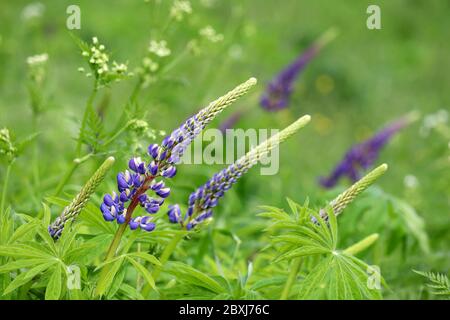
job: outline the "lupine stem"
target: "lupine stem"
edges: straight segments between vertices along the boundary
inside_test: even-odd
[[[97,79],[94,84],[94,87],[91,94],[88,99],[86,105],[80,129],[80,135],[77,142],[76,151],[77,156],[79,156],[81,152],[81,148],[82,144],[81,134],[84,130],[87,122],[89,108],[91,108],[94,100],[98,91],[98,86]]]
[[[0,213],[3,213],[4,211],[4,206],[5,204],[7,191],[10,174],[13,162],[10,162],[7,167],[6,174],[5,176],[2,190],[2,194],[0,206]]]
[[[290,291],[292,287],[295,282],[298,273],[302,263],[302,261],[301,257],[294,259],[291,264],[291,269],[288,276],[286,283],[284,287],[281,295],[280,300],[284,300],[288,299]]]
[[[379,237],[379,233],[376,233],[372,234],[360,241],[344,250],[345,255],[346,254],[353,255],[359,254],[358,253],[363,251],[369,247],[375,242],[376,242]]]
[[[156,281],[160,274],[164,265],[168,260],[176,248],[180,241],[184,238],[185,234],[186,233],[177,233],[167,245],[161,255],[159,259],[161,266],[155,266],[153,271],[152,276],[156,284]],[[149,292],[151,288],[148,284],[143,288],[142,293],[142,295],[145,297]]]
[[[176,235],[175,235],[165,248],[160,258],[161,266],[163,266],[168,260],[177,246],[180,241],[184,238],[185,234],[184,233],[180,233]],[[161,267],[155,267],[154,271],[152,275],[155,280],[159,275],[161,271]]]
[[[132,215],[139,202],[139,196],[143,194],[148,190],[148,186],[154,178],[154,176],[148,176],[144,182],[133,197],[127,211],[124,223],[120,225],[116,232],[107,252],[104,261],[106,262],[110,260],[115,257],[118,248],[120,244],[121,240],[132,217]],[[102,295],[102,292],[99,291],[98,288],[102,288],[111,267],[111,264],[106,264],[102,269],[98,282],[95,294],[98,295]]]

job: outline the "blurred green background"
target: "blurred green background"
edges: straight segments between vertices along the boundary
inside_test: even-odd
[[[420,111],[422,118],[396,136],[382,152],[378,163],[388,162],[390,169],[378,184],[384,191],[409,202],[423,218],[430,238],[431,252],[424,256],[417,247],[410,251],[396,254],[392,264],[387,263],[382,272],[396,290],[386,295],[393,297],[417,297],[422,278],[411,273],[411,268],[447,272],[449,265],[450,187],[448,134],[432,130],[428,135],[421,134],[425,116],[441,110],[449,110],[450,54],[450,2],[437,0],[343,1],[304,1],[294,0],[272,1],[251,0],[241,1],[191,1],[193,13],[180,23],[172,23],[164,30],[170,0],[157,5],[154,0],[75,1],[41,1],[42,15],[27,19],[23,9],[33,1],[1,1],[0,6],[0,127],[7,126],[19,139],[33,132],[32,115],[27,92],[26,57],[46,52],[49,56],[45,88],[47,106],[37,122],[40,184],[31,181],[31,147],[14,165],[8,201],[19,212],[37,213],[41,200],[51,194],[72,160],[80,122],[93,82],[77,71],[80,66],[86,67],[79,50],[66,29],[66,6],[77,3],[81,9],[81,30],[75,30],[74,34],[88,42],[96,35],[118,61],[127,61],[130,71],[139,66],[151,38],[164,39],[172,50],[171,60],[180,55],[189,41],[198,36],[198,30],[209,25],[224,36],[224,41],[202,45],[200,54],[188,54],[166,76],[142,91],[139,100],[145,111],[142,116],[152,128],[169,132],[199,108],[251,76],[259,80],[258,86],[214,122],[215,127],[235,110],[245,109],[246,113],[235,126],[241,128],[283,128],[303,114],[312,115],[312,123],[280,148],[281,163],[279,175],[261,176],[258,169],[251,170],[222,201],[215,213],[217,227],[229,229],[243,240],[242,256],[256,248],[263,223],[254,217],[260,205],[286,207],[286,196],[302,203],[307,196],[319,207],[341,189],[326,192],[316,183],[319,176],[328,174],[350,146],[368,137],[388,122],[412,110]],[[339,36],[322,50],[299,77],[289,108],[271,114],[259,107],[259,98],[267,82],[331,26],[339,29]],[[193,166],[183,165],[173,183],[172,202],[185,203],[189,193],[224,166]],[[109,130],[114,129],[136,81],[132,78],[100,91],[95,103],[110,99],[103,124]],[[72,177],[65,191],[73,195],[105,156],[99,156],[81,166]],[[366,9],[372,3],[381,7],[382,30],[368,30]],[[116,171],[123,170],[130,156],[127,149],[116,147],[112,152],[117,158]],[[357,220],[343,220],[346,228],[353,231],[356,241],[367,234]],[[412,189],[404,185],[407,175],[414,175],[419,183]],[[112,173],[109,180],[101,188],[103,192],[113,189],[115,180]],[[341,187],[348,185],[348,181],[341,181]],[[402,279],[395,276],[407,272]],[[141,141],[145,145],[154,141]],[[2,165],[0,175],[5,173]]]

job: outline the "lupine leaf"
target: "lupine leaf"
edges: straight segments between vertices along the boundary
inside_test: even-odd
[[[14,232],[10,238],[9,237],[8,243],[12,244],[16,242],[18,239],[23,240],[27,234],[33,231],[38,227],[38,223],[33,221],[24,224],[18,227]]]
[[[61,294],[61,292],[62,278],[61,265],[57,264],[56,267],[51,270],[51,274],[49,280],[45,293],[45,300],[58,300]]]
[[[53,258],[51,255],[44,251],[40,250],[34,250],[38,248],[35,248],[30,245],[20,244],[16,244],[18,245],[0,246],[0,256],[7,256],[19,258],[45,258],[43,259]]]
[[[3,293],[3,295],[6,295],[12,292],[18,288],[31,280],[32,279],[26,278],[26,273],[22,273],[18,275],[17,275],[15,279],[11,282],[9,284],[5,289]]]
[[[122,255],[119,260],[118,258],[113,264],[111,268],[108,268],[108,272],[105,277],[103,282],[99,283],[97,289],[96,287],[96,291],[100,296],[104,294],[108,289],[112,283],[113,280],[115,276],[119,270],[122,264],[124,258]]]
[[[190,266],[180,262],[171,262],[166,264],[166,271],[174,275],[190,284],[202,287],[207,289],[215,293],[221,293],[225,292],[224,287],[220,285],[217,281],[205,274],[206,273],[201,272]]]
[[[49,261],[46,259],[21,259],[23,260],[12,261],[0,266],[0,273],[10,272],[10,271],[23,268],[28,268],[38,264],[40,264]]]
[[[159,260],[156,257],[145,252],[134,252],[132,253],[128,253],[127,255],[131,257],[139,258],[149,262],[150,263],[159,266],[161,266],[161,264]]]
[[[155,290],[157,290],[156,287],[155,282],[150,272],[141,264],[132,258],[128,257],[127,256],[127,260],[136,268],[138,272],[140,272],[149,285]]]
[[[40,264],[28,270],[25,274],[25,278],[27,279],[31,279],[40,273],[43,272],[49,268],[57,263],[59,263],[58,260],[54,259],[55,260],[47,260],[47,262]]]

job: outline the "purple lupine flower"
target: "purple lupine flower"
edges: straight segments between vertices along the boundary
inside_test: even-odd
[[[293,62],[284,69],[268,84],[266,89],[261,98],[260,103],[263,108],[269,111],[277,111],[286,108],[289,103],[290,97],[293,91],[294,83],[300,73],[312,59],[316,56],[323,46],[336,36],[335,30],[329,30],[308,48]]]
[[[343,160],[339,163],[328,177],[319,177],[319,183],[325,188],[331,188],[336,185],[341,177],[346,176],[353,182],[355,182],[360,179],[361,171],[366,170],[372,166],[378,157],[381,150],[389,141],[393,135],[406,126],[411,123],[414,119],[406,116],[395,121],[387,126],[365,141],[352,147],[344,156]]]
[[[209,180],[190,195],[188,201],[188,209],[182,218],[178,204],[170,207],[168,213],[169,221],[173,223],[179,223],[183,227],[190,230],[202,222],[212,217],[212,209],[218,205],[219,200],[238,180],[245,173],[269,152],[292,135],[309,122],[310,116],[307,115],[301,118],[277,134],[271,137],[248,152],[234,163],[217,173]]]
[[[152,159],[147,165],[140,157],[135,157],[129,160],[128,164],[130,171],[121,172],[117,176],[117,183],[119,194],[106,195],[100,208],[106,221],[116,221],[120,224],[127,223],[132,231],[139,228],[146,231],[154,231],[155,225],[148,216],[132,218],[133,211],[139,203],[149,214],[155,214],[170,194],[170,188],[166,187],[163,181],[155,181],[159,178],[173,178],[177,172],[175,165],[183,154],[188,146],[203,129],[219,113],[238,98],[247,92],[250,88],[256,84],[256,79],[252,78],[216,100],[193,116],[188,119],[177,129],[163,139],[161,145],[153,144],[149,145],[148,153]],[[145,193],[151,189],[156,197],[150,197]],[[124,207],[129,202],[128,209]]]
[[[220,124],[219,129],[223,134],[225,133],[227,129],[230,129],[234,127],[234,126],[239,120],[242,116],[244,113],[243,111],[239,110],[232,114]]]

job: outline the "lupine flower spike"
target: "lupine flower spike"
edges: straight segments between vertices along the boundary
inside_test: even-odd
[[[193,228],[200,223],[208,219],[212,216],[212,209],[217,205],[220,198],[224,196],[225,192],[230,189],[237,180],[269,152],[291,136],[310,121],[310,116],[306,115],[299,119],[291,125],[254,148],[234,163],[213,176],[213,177],[189,196],[187,213],[182,217],[179,205],[175,205],[169,206],[168,216],[171,223],[179,223],[188,230]]]
[[[322,186],[326,188],[332,188],[339,180],[342,176],[346,176],[353,182],[357,181],[360,177],[360,171],[365,170],[372,166],[378,157],[381,150],[397,132],[417,119],[417,114],[413,112],[395,121],[384,128],[367,140],[352,147],[345,155],[343,160],[339,163],[329,177],[323,177],[319,178],[319,181]]]
[[[337,33],[335,29],[330,29],[325,33],[292,63],[284,69],[270,82],[261,98],[260,103],[263,108],[269,111],[277,111],[285,108],[288,106],[290,97],[292,93],[295,81],[299,74],[306,66],[320,51],[325,45],[336,37]]]
[[[105,195],[100,208],[105,221],[116,221],[120,224],[128,224],[131,230],[140,229],[150,232],[156,228],[150,216],[131,217],[134,210],[139,204],[148,214],[155,214],[163,203],[170,193],[170,188],[166,187],[162,180],[157,181],[154,179],[172,178],[177,174],[176,165],[188,146],[213,118],[246,92],[257,83],[254,77],[247,81],[213,102],[186,121],[162,141],[161,145],[151,144],[148,148],[148,153],[152,159],[147,164],[139,157],[131,158],[128,164],[130,170],[119,173],[117,177],[118,191]],[[151,197],[145,193],[150,189],[155,194]],[[124,207],[129,203],[128,208]]]
[[[88,181],[71,203],[71,204],[64,208],[64,209],[60,216],[56,218],[54,222],[47,228],[51,236],[56,240],[61,236],[63,230],[66,223],[75,219],[84,207],[92,194],[103,180],[106,174],[112,166],[115,160],[113,157],[108,157],[104,162],[94,174]]]
[[[335,215],[337,216],[342,213],[345,208],[361,193],[365,190],[371,185],[381,176],[385,173],[388,168],[387,164],[382,164],[369,173],[346,190],[329,203],[329,205],[332,209]],[[325,209],[321,209],[319,212],[320,216],[325,220],[328,220],[328,215]],[[317,222],[315,218],[311,217],[313,222]]]

